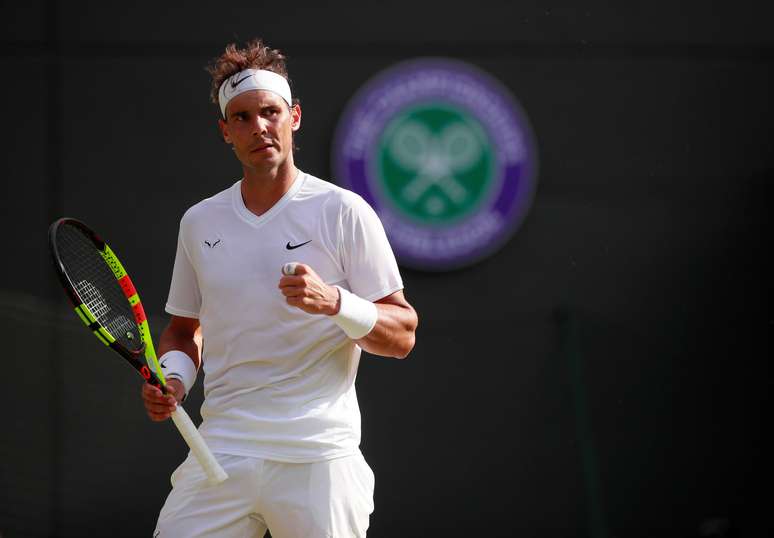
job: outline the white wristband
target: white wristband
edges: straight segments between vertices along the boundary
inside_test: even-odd
[[[345,333],[350,338],[354,340],[360,339],[369,334],[376,324],[378,319],[378,311],[375,304],[358,296],[339,286],[335,286],[340,291],[340,308],[338,313],[331,316],[333,320]]]
[[[185,388],[186,394],[188,393],[195,382],[197,374],[197,369],[192,359],[184,352],[177,350],[171,350],[162,355],[159,361],[164,377],[168,379],[177,379],[181,381]]]

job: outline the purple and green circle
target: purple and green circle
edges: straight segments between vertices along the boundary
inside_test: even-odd
[[[535,188],[537,168],[536,147],[531,127],[520,105],[505,87],[489,75],[466,63],[445,59],[418,59],[399,64],[382,72],[365,84],[351,100],[338,126],[333,147],[334,178],[339,184],[356,192],[370,203],[382,220],[397,258],[402,265],[419,269],[441,271],[468,266],[495,252],[515,233],[528,211]]]

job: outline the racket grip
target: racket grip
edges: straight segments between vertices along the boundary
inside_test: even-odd
[[[215,485],[224,481],[228,476],[207,446],[203,438],[182,406],[178,405],[176,409],[171,415],[173,421],[198,461],[207,475],[208,481],[211,485]]]

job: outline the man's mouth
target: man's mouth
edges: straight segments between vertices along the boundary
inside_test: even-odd
[[[266,144],[262,144],[255,146],[252,150],[251,148],[251,152],[259,152],[267,149],[273,147],[273,145],[269,143],[264,143]]]

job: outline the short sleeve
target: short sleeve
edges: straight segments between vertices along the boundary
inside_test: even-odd
[[[354,195],[351,203],[343,207],[341,220],[342,250],[341,255],[344,272],[351,292],[369,301],[376,301],[404,288],[396,260],[381,222],[374,210],[360,196]]]
[[[181,222],[173,271],[169,294],[165,309],[169,314],[198,319],[201,306],[201,295],[195,270],[185,245],[185,231],[184,222]]]

